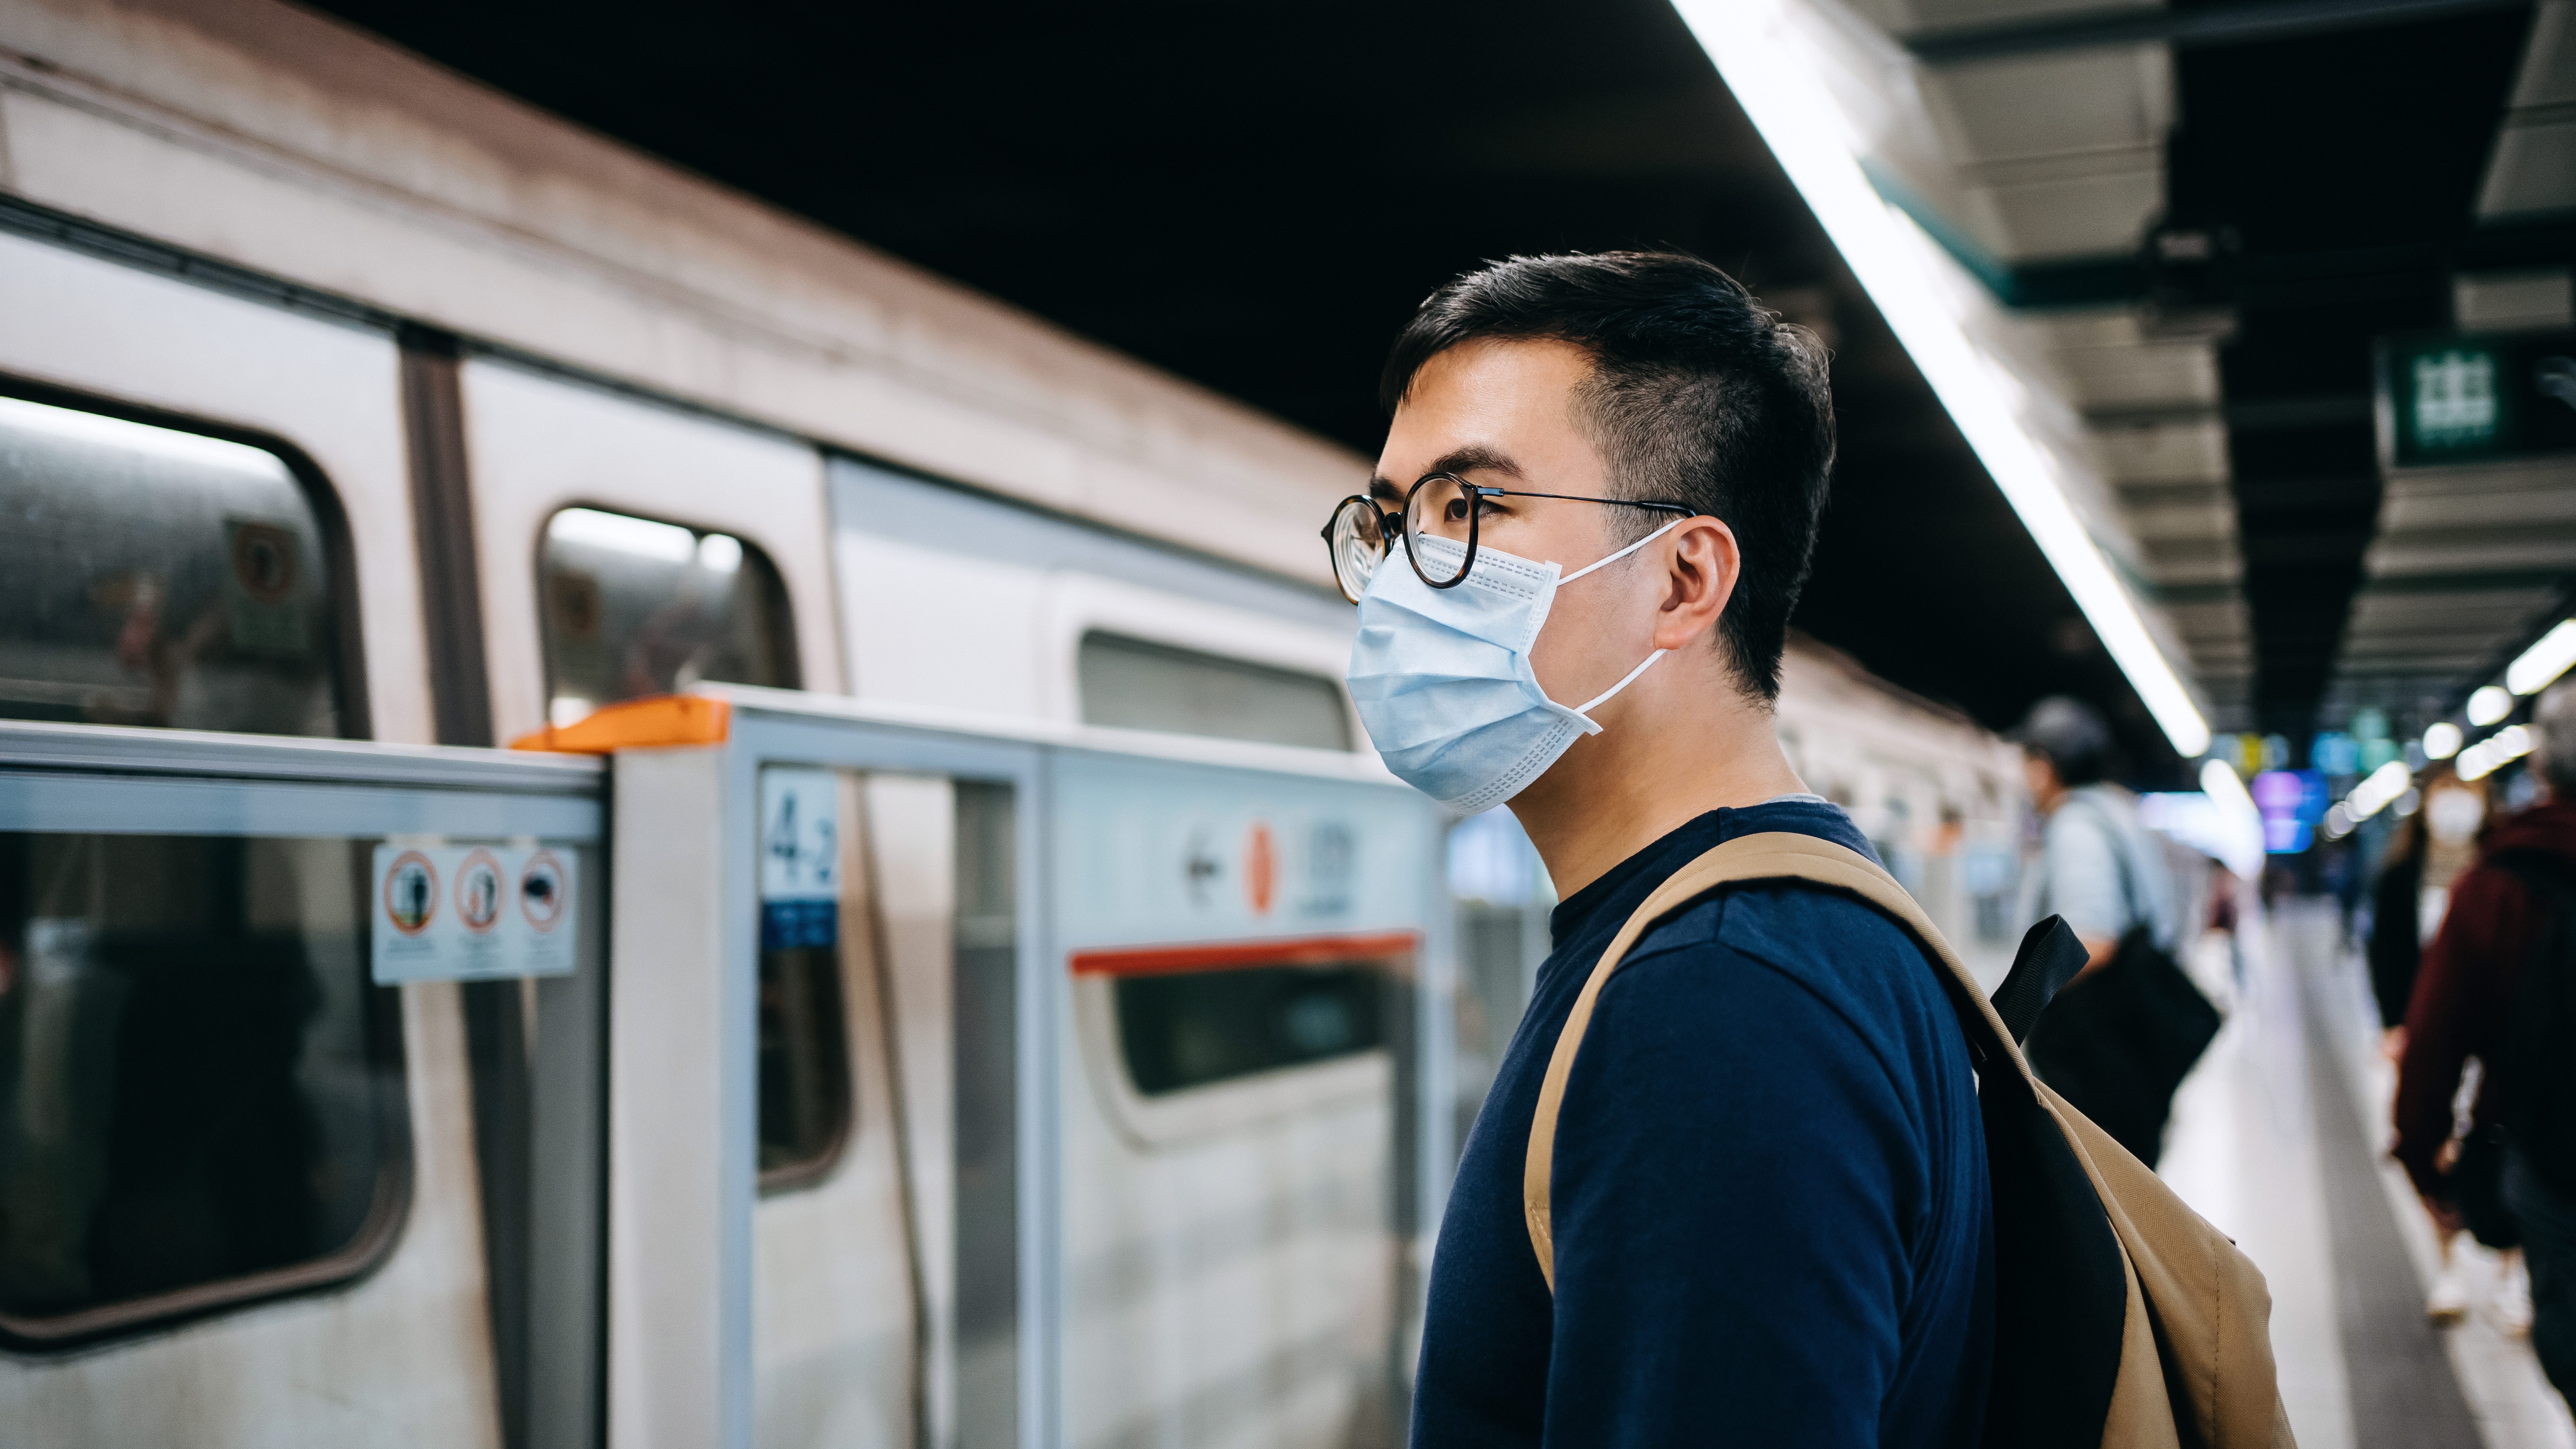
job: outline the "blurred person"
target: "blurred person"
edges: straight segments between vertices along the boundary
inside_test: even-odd
[[[2441,926],[2452,881],[2473,862],[2477,835],[2487,815],[2484,782],[2461,782],[2452,766],[2442,764],[2425,777],[2419,808],[2398,822],[2374,882],[2366,959],[2384,1030],[2382,1049],[2392,1064],[2403,1058],[2405,1019],[2425,947]],[[2427,1296],[2426,1313],[2437,1325],[2462,1322],[2479,1297],[2471,1278],[2477,1265],[2460,1248],[2458,1227],[2436,1218],[2439,1270]],[[2505,1314],[2512,1321],[2523,1295],[2507,1292]],[[2517,1263],[2506,1259],[2506,1283],[2516,1282]]]
[[[1897,925],[1856,900],[1790,883],[1747,886],[1700,899],[1645,932],[1601,991],[1559,1107],[1552,1178],[1553,1284],[1537,1261],[1521,1193],[1531,1126],[1554,1043],[1608,942],[1659,884],[1722,841],[1792,831],[1874,855],[1845,813],[1806,789],[1779,747],[1772,719],[1787,620],[1808,568],[1834,444],[1822,348],[1711,265],[1679,255],[1517,257],[1462,276],[1426,299],[1394,343],[1381,390],[1393,422],[1368,496],[1344,500],[1327,531],[1343,586],[1361,609],[1348,679],[1371,738],[1394,773],[1462,812],[1508,803],[1560,892],[1549,956],[1464,1146],[1433,1256],[1413,1407],[1413,1445],[1666,1444],[1714,1435],[1801,1446],[1965,1446],[1979,1441],[1993,1336],[1993,1238],[1983,1128],[1965,1042],[1936,967]]]
[[[2488,807],[2484,781],[2463,782],[2448,764],[2435,767],[2421,784],[2421,806],[2397,824],[2373,884],[2371,922],[2367,956],[2373,990],[2387,1036],[2385,1047],[2392,1061],[2402,1054],[2405,1017],[2425,944],[2432,940],[2442,921],[2453,880],[2472,863]]]
[[[2498,1303],[2509,1328],[2526,1322],[2539,1360],[2562,1397],[2576,1390],[2576,1016],[2567,1008],[2576,988],[2576,754],[2576,679],[2546,690],[2536,707],[2531,771],[2542,794],[2530,808],[2494,821],[2478,839],[2475,862],[2452,881],[2440,928],[2425,951],[2408,1006],[2394,1107],[2396,1152],[2436,1223],[2449,1235],[2466,1228],[2498,1246],[2518,1238],[2528,1278],[2508,1278]],[[2469,1060],[2481,1063],[2468,1132],[2455,1138],[2455,1102]]]
[[[2086,949],[2086,964],[2044,1012],[2026,1048],[2040,1076],[2149,1167],[2157,1161],[2179,1071],[2172,1070],[2175,1001],[2189,1014],[2195,1001],[2213,1035],[2216,1015],[2176,962],[2175,890],[2161,843],[2139,820],[2135,795],[2107,779],[2115,757],[2113,736],[2100,714],[2081,701],[2059,696],[2040,699],[2012,736],[2024,749],[2026,786],[2043,825],[2038,859],[2026,879],[2025,921],[2062,916]]]

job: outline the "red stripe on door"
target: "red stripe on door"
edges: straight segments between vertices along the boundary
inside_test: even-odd
[[[1407,954],[1420,948],[1419,932],[1398,931],[1383,933],[1305,937],[1280,940],[1219,942],[1143,948],[1075,951],[1069,958],[1073,975],[1132,976],[1286,965],[1314,965]]]

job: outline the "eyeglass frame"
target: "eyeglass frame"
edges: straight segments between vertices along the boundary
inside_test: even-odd
[[[1623,499],[1538,492],[1476,484],[1456,472],[1436,471],[1423,475],[1407,491],[1401,509],[1392,515],[1380,508],[1376,499],[1364,494],[1349,495],[1335,505],[1319,535],[1327,545],[1337,586],[1355,606],[1359,601],[1342,582],[1338,556],[1332,545],[1335,522],[1349,505],[1357,502],[1376,517],[1382,538],[1391,534],[1401,542],[1408,563],[1427,588],[1446,589],[1462,585],[1472,572],[1479,545],[1479,509],[1469,508],[1469,534],[1458,575],[1444,583],[1431,579],[1412,550],[1403,522],[1419,492],[1433,481],[1455,482],[1470,498],[1528,497],[1634,507],[1673,513],[1685,518],[1696,516],[1701,511],[1672,501]]]

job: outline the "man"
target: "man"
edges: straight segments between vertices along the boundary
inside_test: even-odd
[[[1776,742],[1772,714],[1787,620],[1807,570],[1834,443],[1822,352],[1716,269],[1686,256],[1624,253],[1511,259],[1459,278],[1429,298],[1396,339],[1382,388],[1393,421],[1368,500],[1348,500],[1327,532],[1345,588],[1362,606],[1350,682],[1363,719],[1392,770],[1461,810],[1509,803],[1559,890],[1550,955],[1466,1145],[1437,1242],[1414,1403],[1413,1445],[1744,1444],[1947,1446],[1977,1441],[1992,1338],[1992,1243],[1983,1135],[1965,1043],[1936,968],[1897,926],[1850,899],[1795,885],[1738,889],[1702,900],[1644,936],[1603,991],[1566,1089],[1553,1142],[1554,1293],[1527,1238],[1519,1185],[1542,1074],[1573,1000],[1611,938],[1656,885],[1718,843],[1750,832],[1799,831],[1870,853],[1844,813],[1804,789]]]
[[[2023,746],[2026,787],[2043,824],[2040,860],[2028,879],[2029,897],[2022,913],[2026,923],[2061,914],[2088,951],[2087,972],[2097,971],[2110,962],[2122,937],[2135,926],[2147,926],[2157,946],[2171,951],[2178,934],[2173,916],[2173,886],[2162,849],[2139,819],[2135,795],[2110,781],[2115,742],[2103,717],[2080,701],[2060,696],[2041,699],[2011,736]]]
[[[2481,1130],[2502,1122],[2508,1140],[2501,1172],[2502,1201],[2521,1232],[2530,1281],[2532,1342],[2544,1369],[2563,1397],[2576,1397],[2576,1181],[2567,1143],[2532,1140],[2527,1117],[2499,1110],[2498,1079],[2523,1078],[2537,1065],[2523,1056],[2524,973],[2562,969],[2559,910],[2532,877],[2552,878],[2576,887],[2576,678],[2550,687],[2535,709],[2533,766],[2548,794],[2543,802],[2491,825],[2480,838],[2478,860],[2454,880],[2440,928],[2422,959],[2407,1012],[2395,1103],[2396,1151],[2434,1220],[2447,1235],[2464,1227],[2456,1187],[2443,1171],[2454,1128],[2453,1105],[2467,1057],[2485,1063],[2473,1119]],[[2562,1062],[2571,1045],[2559,1041],[2553,1047]]]
[[[2174,909],[2174,888],[2162,848],[2139,820],[2134,795],[2108,780],[2116,747],[2107,723],[2090,707],[2069,697],[2040,700],[2012,736],[2023,745],[2026,786],[2043,824],[2040,854],[2025,880],[2024,923],[2060,915],[2088,952],[2070,991],[2111,964],[2125,935],[2142,926],[2154,948],[2170,953],[2180,936]],[[2158,1161],[2171,1107],[2171,1096],[2125,1074],[2087,1070],[2099,1054],[2116,1048],[2100,1034],[2114,1024],[2093,1013],[2044,1015],[2026,1048],[2036,1071],[2150,1168]]]

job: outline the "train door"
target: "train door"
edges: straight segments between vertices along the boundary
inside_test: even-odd
[[[607,703],[715,682],[836,691],[842,686],[828,571],[822,459],[811,447],[773,434],[476,356],[461,363],[458,384],[477,582],[486,621],[494,727],[501,739],[572,721]]]
[[[549,1072],[575,1062],[598,932],[578,930],[574,977],[532,985],[513,1041],[476,1040],[454,980],[378,974],[376,851],[396,837],[436,852],[486,847],[485,884],[541,843],[590,880],[597,780],[555,765],[482,766],[355,741],[425,742],[437,736],[411,473],[413,356],[383,321],[317,298],[198,285],[130,246],[95,250],[70,226],[56,240],[0,235],[0,721],[0,840],[0,1244],[0,1420],[43,1443],[363,1444],[390,1441],[583,1443],[598,1378],[576,1366],[597,1305],[577,1281],[593,1262],[579,1247],[539,1264],[526,1236],[496,1244],[478,1200],[477,1146],[577,1167],[579,1104]],[[597,1196],[575,1175],[531,1174],[517,1217],[552,1232],[581,1232]],[[476,1056],[529,1057],[542,1039],[545,1069],[519,1072],[508,1104],[468,1091]]]
[[[1423,1197],[1417,1136],[1425,965],[1439,949],[1430,809],[1363,761],[1332,753],[960,721],[893,707],[735,688],[722,743],[620,750],[616,763],[616,994],[612,1012],[611,1442],[616,1445],[880,1443],[991,1449],[1252,1435],[1275,1444],[1383,1443],[1400,1422]]]

